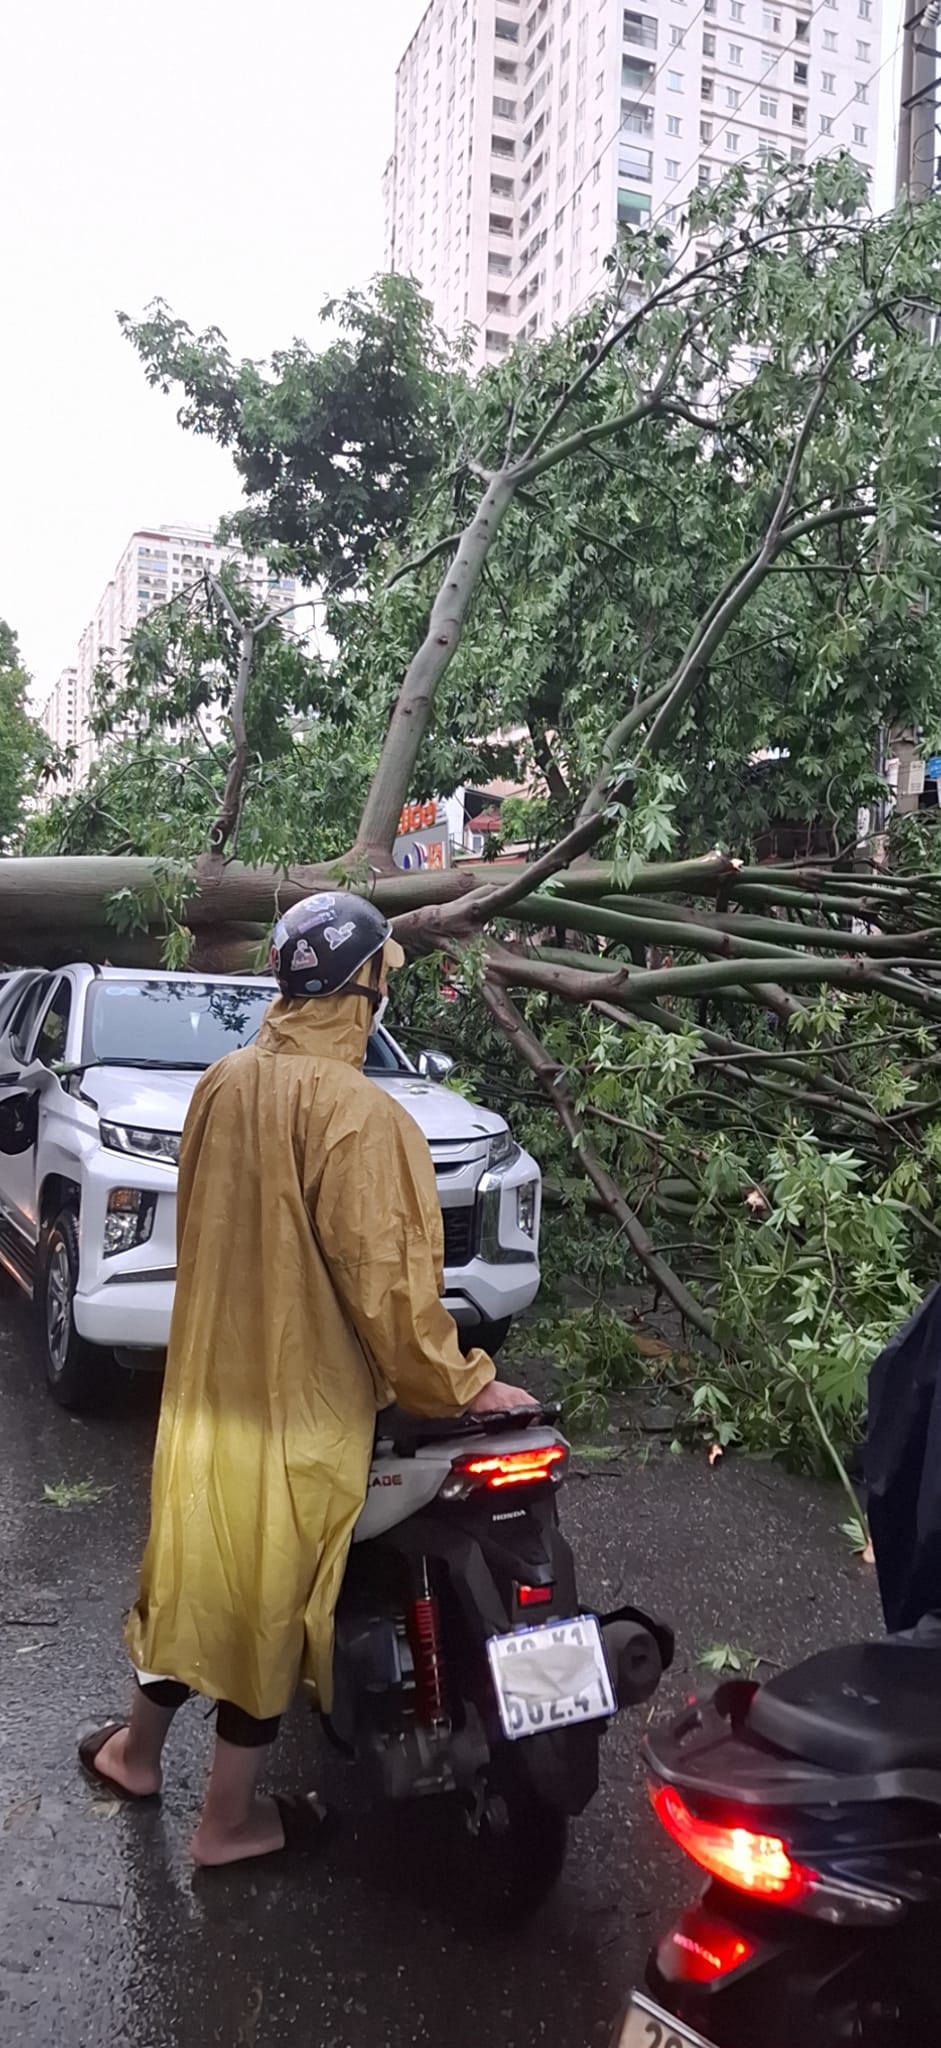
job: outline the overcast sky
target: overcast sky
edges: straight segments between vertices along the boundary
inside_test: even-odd
[[[261,355],[301,334],[311,339],[322,298],[369,277],[383,262],[381,175],[391,145],[395,64],[423,12],[423,0],[191,0],[184,7],[146,6],[135,0],[39,0],[32,6],[0,6],[0,299],[0,613],[16,628],[41,699],[69,660],[126,540],[137,525],[176,518],[211,524],[239,498],[233,471],[222,452],[176,428],[173,401],[148,390],[137,357],[117,331],[115,307],[137,313],[158,294],[195,327],[217,323],[238,353]]]
[[[196,329],[214,322],[237,352],[260,356],[300,335],[313,340],[323,297],[365,280],[383,263],[381,174],[392,140],[394,66],[423,13],[423,0],[192,0],[185,7],[145,6],[136,0],[36,0],[32,8],[9,1],[0,8],[0,300],[0,612],[16,629],[41,702],[68,661],[129,535],[139,525],[175,518],[209,524],[238,501],[237,481],[224,453],[176,428],[173,401],[147,389],[137,357],[118,332],[115,308],[138,314],[158,294]],[[888,48],[895,42],[901,0],[887,0]]]

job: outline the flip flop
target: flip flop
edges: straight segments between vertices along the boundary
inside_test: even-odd
[[[219,1864],[197,1864],[197,1877],[220,1875],[263,1863],[270,1864],[286,1854],[310,1854],[319,1848],[328,1829],[328,1813],[313,1794],[305,1795],[273,1795],[284,1832],[284,1843],[278,1848],[249,1855]]]
[[[78,1755],[81,1766],[91,1781],[107,1790],[110,1795],[124,1801],[140,1804],[153,1803],[159,1800],[160,1793],[138,1794],[130,1791],[115,1779],[97,1767],[96,1758],[111,1736],[128,1725],[119,1721],[112,1721],[87,1735],[78,1745]]]

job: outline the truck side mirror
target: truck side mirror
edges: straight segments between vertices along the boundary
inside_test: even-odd
[[[431,1081],[439,1083],[445,1082],[455,1068],[455,1062],[447,1053],[437,1050],[425,1050],[420,1053],[417,1060],[417,1070],[420,1076]]]

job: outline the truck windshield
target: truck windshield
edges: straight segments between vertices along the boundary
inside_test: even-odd
[[[254,982],[220,984],[152,979],[97,982],[90,988],[86,1005],[83,1058],[87,1063],[206,1068],[228,1053],[254,1042],[275,991],[271,985]],[[394,1044],[383,1031],[370,1037],[365,1065],[367,1072],[399,1072],[405,1067]]]

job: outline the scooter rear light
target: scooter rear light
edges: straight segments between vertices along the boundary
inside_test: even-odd
[[[651,1789],[651,1801],[655,1812],[666,1832],[691,1860],[717,1880],[744,1894],[784,1905],[796,1903],[815,1888],[814,1874],[792,1859],[784,1841],[777,1836],[754,1832],[745,1827],[722,1825],[694,1814],[674,1787],[660,1786]]]
[[[548,1605],[552,1602],[555,1588],[553,1583],[536,1586],[527,1584],[518,1584],[516,1588],[517,1601],[520,1608],[527,1609]]]
[[[529,1486],[561,1483],[568,1454],[566,1446],[557,1442],[553,1444],[488,1455],[466,1455],[455,1460],[449,1476],[441,1490],[444,1498],[458,1498],[478,1489],[497,1492]]]
[[[716,1983],[733,1974],[750,1961],[756,1952],[752,1943],[709,1915],[700,1908],[687,1913],[659,1946],[657,1953],[657,1967],[667,1982],[702,1986]]]

